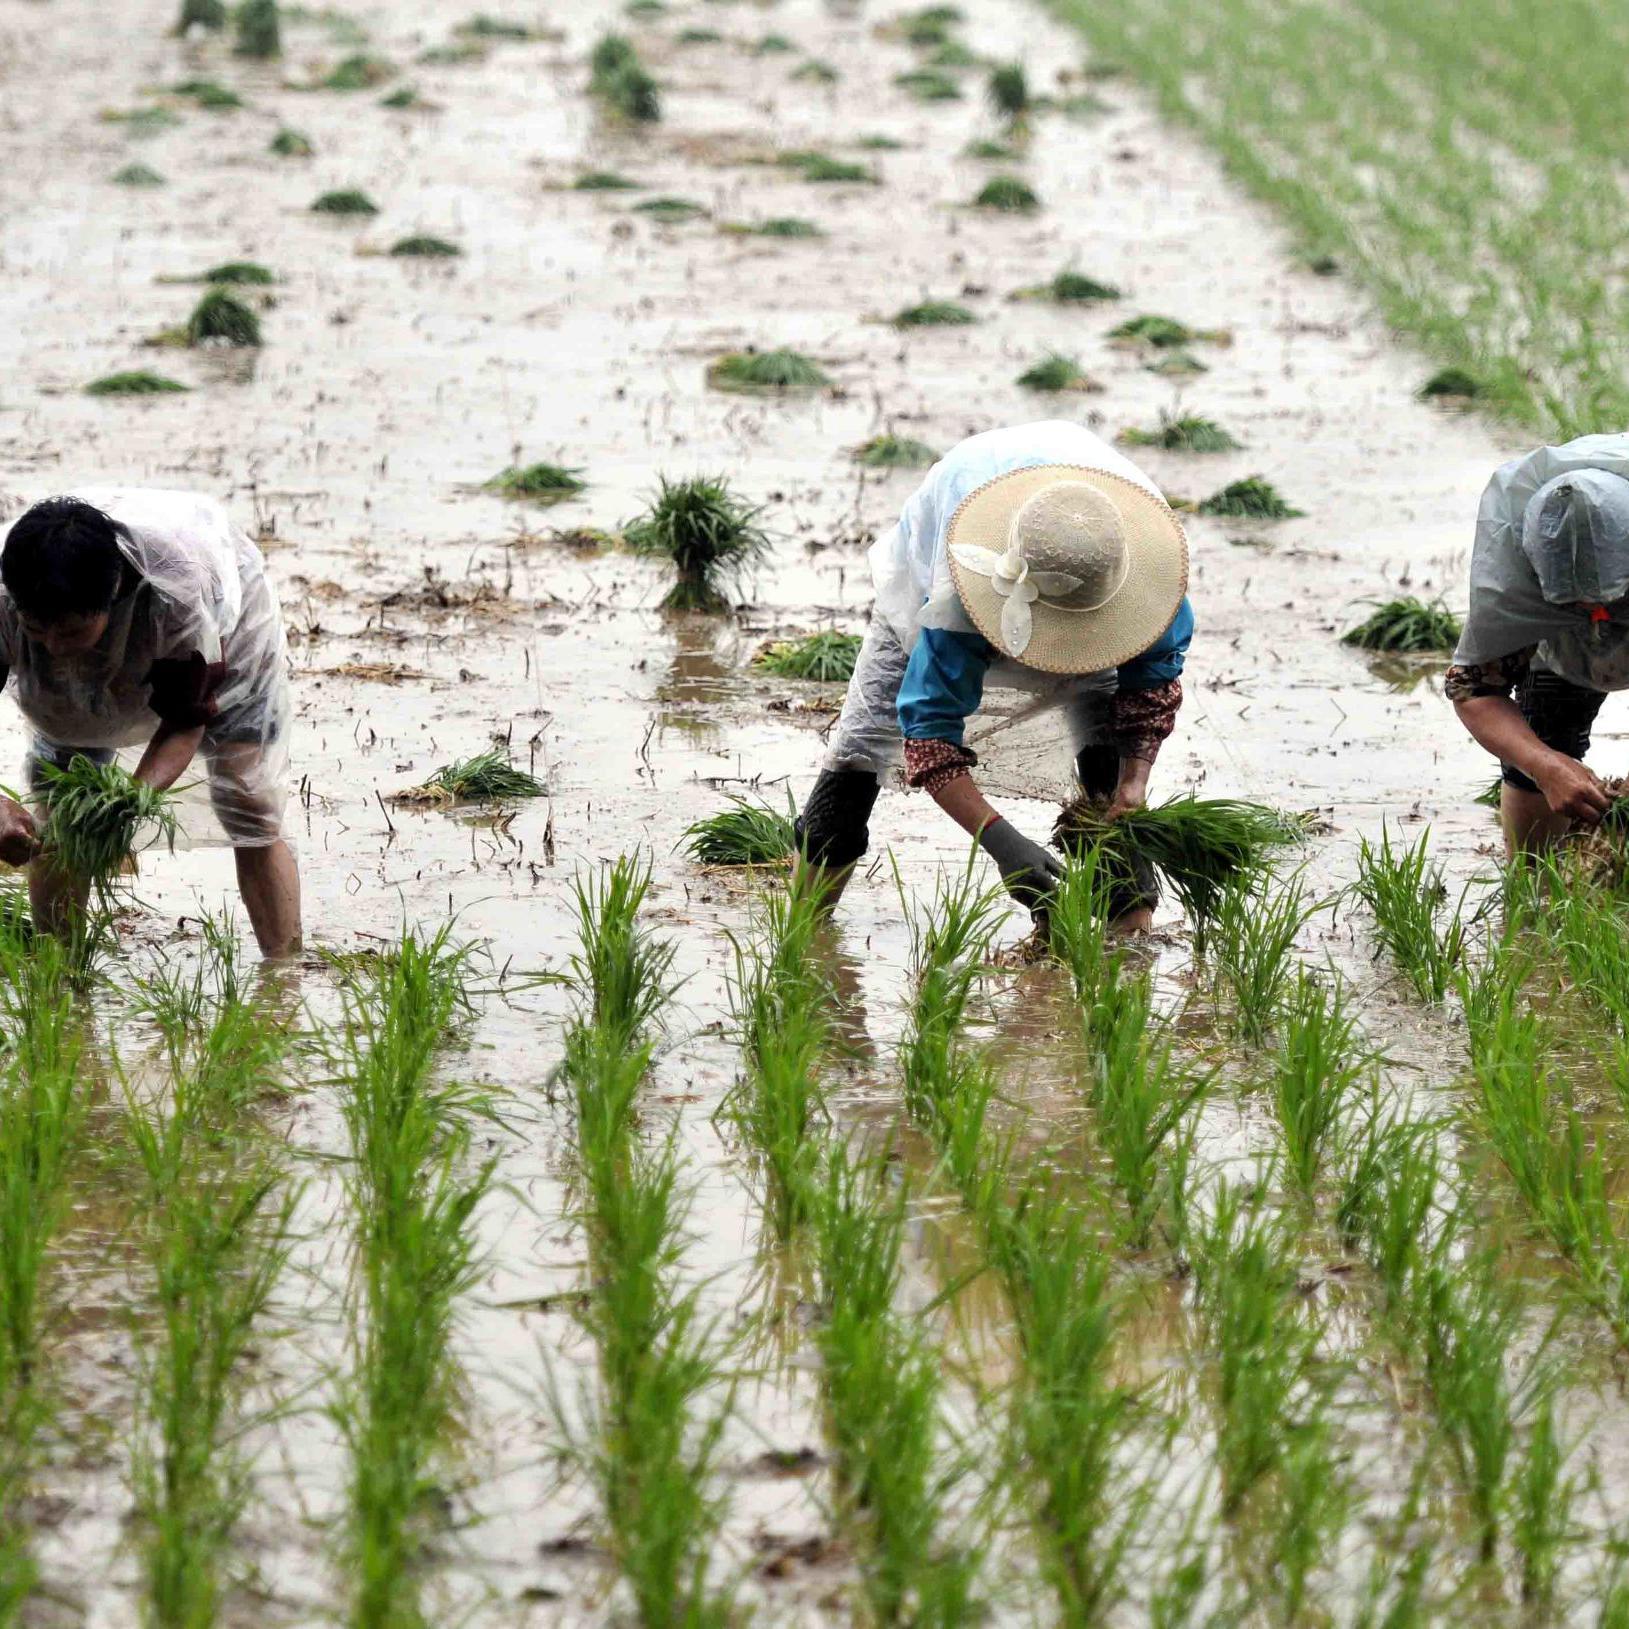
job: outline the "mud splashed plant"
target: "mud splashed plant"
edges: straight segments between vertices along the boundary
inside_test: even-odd
[[[791,858],[796,844],[793,812],[780,812],[772,806],[735,798],[727,810],[693,823],[682,836],[687,856],[699,864],[715,866],[781,866]]]
[[[661,604],[667,609],[721,613],[731,608],[725,586],[735,587],[768,550],[769,538],[760,523],[762,507],[746,503],[732,492],[724,477],[695,477],[679,480],[662,479],[650,508],[622,529],[625,542],[635,553],[671,561],[678,576]]]
[[[1366,650],[1408,653],[1451,652],[1458,643],[1461,630],[1460,620],[1439,601],[1429,604],[1411,596],[1403,596],[1376,605],[1370,616],[1342,636],[1342,642]]]
[[[796,351],[782,348],[766,351],[750,350],[727,354],[711,365],[707,372],[707,381],[714,388],[733,391],[779,393],[817,390],[831,385],[831,379],[817,364]]]
[[[995,176],[985,183],[972,200],[973,207],[1003,213],[1033,214],[1041,208],[1040,198],[1027,183],[1014,176]]]
[[[238,55],[261,60],[276,58],[282,54],[282,44],[278,0],[240,0],[236,13],[236,34],[234,48]]]
[[[1210,419],[1191,415],[1176,417],[1162,415],[1160,424],[1153,430],[1134,428],[1122,432],[1120,440],[1129,445],[1158,447],[1165,450],[1201,453],[1216,453],[1237,450],[1242,446],[1231,434]]]
[[[761,649],[753,658],[754,665],[773,676],[822,682],[844,682],[852,677],[863,636],[828,629],[793,640],[775,641]]]

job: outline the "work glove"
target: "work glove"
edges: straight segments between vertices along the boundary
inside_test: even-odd
[[[1044,908],[1063,876],[1063,863],[1060,857],[1026,837],[1000,817],[983,828],[978,839],[980,846],[997,865],[1007,892],[1019,903],[1032,911]]]

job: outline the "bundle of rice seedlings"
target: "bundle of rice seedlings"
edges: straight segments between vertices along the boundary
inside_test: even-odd
[[[221,343],[240,348],[254,348],[263,344],[259,319],[255,312],[225,290],[217,289],[204,296],[189,318],[185,329],[186,343],[195,346],[211,343]]]
[[[968,142],[962,150],[962,156],[970,159],[987,162],[1016,161],[1022,157],[1020,150],[1013,143],[987,138],[978,138]]]
[[[654,218],[663,223],[675,224],[703,217],[708,213],[705,207],[690,200],[669,196],[662,196],[640,201],[632,206],[634,211]]]
[[[135,370],[116,373],[97,379],[85,387],[85,394],[95,396],[136,396],[187,392],[189,387],[165,376],[146,370]]]
[[[1195,330],[1176,320],[1156,315],[1143,315],[1127,320],[1111,330],[1108,337],[1111,341],[1123,344],[1148,346],[1158,349],[1173,349],[1197,342],[1226,343],[1230,337],[1225,330]]]
[[[720,32],[711,28],[693,27],[682,30],[678,35],[676,41],[680,46],[689,45],[716,44],[724,39]]]
[[[389,110],[409,110],[421,108],[429,109],[432,105],[424,100],[416,88],[411,86],[403,86],[380,99],[379,106]]]
[[[1375,608],[1367,619],[1344,634],[1341,642],[1366,650],[1410,653],[1429,652],[1451,652],[1457,644],[1461,633],[1461,622],[1441,601],[1426,603],[1413,596],[1402,596],[1385,602],[1371,601]]]
[[[1476,377],[1464,369],[1449,367],[1436,372],[1420,389],[1417,395],[1423,400],[1445,400],[1453,402],[1469,402],[1480,398],[1486,394],[1486,386]]]
[[[1016,382],[1020,387],[1041,392],[1091,392],[1101,390],[1101,386],[1088,375],[1076,360],[1058,353],[1052,353],[1018,376]]]
[[[173,795],[140,782],[115,763],[102,766],[79,754],[64,768],[45,762],[40,767],[45,816],[40,831],[41,847],[55,865],[69,876],[105,889],[124,868],[133,849],[158,837],[171,842],[178,830]]]
[[[900,151],[904,149],[905,144],[892,136],[874,133],[859,138],[855,144],[859,149],[873,151]]]
[[[1025,69],[1021,63],[1015,62],[996,66],[991,70],[986,87],[987,98],[993,110],[1012,125],[1021,125],[1034,110],[1034,102],[1031,94]]]
[[[767,351],[749,350],[725,355],[710,366],[707,373],[707,382],[715,388],[726,390],[780,392],[823,388],[831,383],[828,375],[813,362],[796,351],[781,348]]]
[[[1278,519],[1299,517],[1303,512],[1289,505],[1272,485],[1260,476],[1251,476],[1229,484],[1197,505],[1199,513],[1212,516]]]
[[[391,256],[401,258],[460,258],[464,252],[459,246],[447,240],[431,235],[415,235],[398,240],[389,251]]]
[[[1234,437],[1213,421],[1203,417],[1191,415],[1172,417],[1162,413],[1159,426],[1152,430],[1132,428],[1121,433],[1119,439],[1126,444],[1158,447],[1166,450],[1211,453],[1237,450],[1242,446]]]
[[[699,864],[724,867],[782,865],[790,859],[795,846],[794,824],[795,812],[789,800],[786,814],[770,806],[732,797],[730,809],[692,824],[682,838],[687,856]]]
[[[251,58],[268,59],[281,55],[280,21],[277,0],[240,0],[237,10],[237,24],[234,50],[238,55]]]
[[[171,87],[173,94],[188,98],[201,108],[209,110],[224,111],[241,109],[245,104],[235,91],[212,79],[189,79]]]
[[[1011,297],[1015,300],[1041,300],[1067,304],[1084,304],[1118,300],[1122,292],[1116,287],[1102,282],[1087,275],[1072,271],[1064,271],[1057,274],[1047,283],[1027,286],[1015,291]]]
[[[839,183],[878,184],[878,178],[874,172],[862,164],[836,159],[824,154],[812,153],[802,156],[798,165],[804,180],[814,183]]]
[[[475,39],[514,42],[529,42],[539,37],[538,32],[529,26],[510,19],[498,17],[483,13],[479,13],[454,27],[453,33]]]
[[[890,321],[897,328],[909,328],[929,326],[955,326],[975,324],[978,320],[976,314],[966,307],[954,301],[931,300],[901,309]]]
[[[358,92],[376,88],[395,76],[397,69],[388,60],[365,53],[356,53],[341,60],[321,81],[321,88],[339,92]]]
[[[791,217],[773,217],[754,223],[727,223],[720,229],[733,234],[788,239],[817,239],[825,236],[823,230],[814,223],[801,218]]]
[[[796,50],[795,43],[786,36],[778,33],[769,33],[761,37],[753,47],[754,53],[759,55],[780,54],[790,53]]]
[[[615,172],[607,171],[590,171],[579,175],[572,184],[573,190],[584,191],[611,191],[638,190],[642,184]]]
[[[133,161],[114,173],[111,179],[116,184],[124,186],[144,188],[158,187],[166,184],[165,177],[147,165]]]
[[[1201,375],[1209,371],[1207,365],[1185,349],[1179,348],[1154,352],[1144,364],[1146,370],[1167,378],[1185,379]]]
[[[485,489],[512,498],[520,498],[546,503],[562,501],[584,490],[587,483],[579,479],[578,470],[540,461],[529,466],[507,468],[485,484]]]
[[[1496,775],[1487,786],[1471,800],[1480,806],[1498,809],[1502,806],[1503,775]]]
[[[1606,778],[1602,783],[1611,802],[1605,817],[1594,827],[1578,827],[1564,836],[1561,843],[1560,859],[1570,880],[1583,887],[1620,891],[1629,886],[1629,778]],[[1488,799],[1485,795],[1477,801],[1489,801],[1497,808],[1499,798]],[[1500,788],[1503,782],[1495,782],[1495,788]]]
[[[224,263],[210,268],[188,281],[220,285],[261,286],[273,286],[276,282],[275,273],[260,263],[238,261]]]
[[[853,449],[853,458],[863,466],[870,468],[927,468],[938,460],[938,453],[921,441],[885,433],[874,437]]]
[[[623,528],[624,541],[635,553],[669,559],[676,568],[677,580],[662,602],[668,609],[716,612],[730,608],[722,584],[733,583],[768,550],[768,537],[758,522],[762,509],[737,498],[724,478],[694,477],[673,482],[662,476],[656,496],[645,513]]]
[[[364,191],[357,189],[340,189],[322,194],[309,206],[312,212],[338,216],[374,216],[380,213],[379,208]]]
[[[439,805],[444,806],[465,802],[490,802],[532,798],[547,795],[547,786],[535,776],[514,766],[506,750],[495,748],[487,752],[442,766],[425,783],[394,793],[392,801],[400,804]]]
[[[809,82],[828,85],[837,83],[841,77],[839,71],[826,62],[810,58],[798,66],[790,76],[793,81]]]
[[[936,102],[962,99],[962,90],[955,80],[942,71],[924,68],[905,72],[896,76],[893,83],[907,91],[914,99],[924,102]]]
[[[269,150],[276,156],[285,157],[312,157],[315,151],[314,145],[308,137],[292,128],[284,127],[278,131],[270,144]]]
[[[1196,923],[1208,923],[1227,888],[1261,869],[1273,851],[1300,840],[1299,827],[1272,808],[1243,801],[1182,796],[1157,806],[1130,811],[1113,822],[1106,818],[1107,800],[1083,796],[1064,806],[1054,825],[1053,845],[1069,856],[1095,849],[1100,877],[1110,884],[1130,884],[1138,859],[1155,866]]]
[[[777,677],[824,682],[846,681],[852,677],[857,657],[862,644],[862,636],[828,629],[793,640],[773,641],[759,650],[753,658],[753,665]]]
[[[216,31],[223,29],[229,19],[225,0],[182,0],[175,33],[184,34],[195,27]]]
[[[633,122],[656,122],[660,117],[660,92],[654,80],[644,68],[631,41],[621,34],[607,33],[599,37],[590,54],[590,93],[619,115]]]
[[[992,177],[971,200],[974,207],[1009,213],[1033,213],[1041,207],[1039,196],[1024,181],[1014,176],[1007,175]]]

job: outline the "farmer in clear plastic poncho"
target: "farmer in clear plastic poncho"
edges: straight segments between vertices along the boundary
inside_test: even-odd
[[[1608,795],[1597,775],[1584,765],[1593,723],[1607,692],[1629,689],[1629,435],[1590,435],[1513,460],[1496,471],[1481,502],[1472,561],[1468,615],[1445,689],[1469,733],[1502,763],[1501,808],[1510,855],[1544,849],[1577,823],[1596,824],[1608,808]]]
[[[286,955],[300,945],[300,884],[296,860],[283,835],[290,708],[286,647],[279,608],[258,550],[214,499],[180,492],[101,488],[40,502],[13,522],[0,553],[0,684],[10,677],[17,702],[34,733],[27,766],[30,789],[40,792],[44,762],[66,767],[77,753],[106,764],[119,748],[146,744],[135,775],[159,789],[206,776],[215,816],[234,852],[241,894],[260,947],[268,955]],[[30,892],[37,921],[61,930],[83,904],[39,850],[31,811],[8,798],[0,800],[0,860],[30,865]]]
[[[1058,857],[1008,823],[986,800],[971,775],[978,759],[965,743],[965,724],[981,705],[985,683],[1036,692],[1063,712],[1080,787],[1120,814],[1143,804],[1152,765],[1175,720],[1193,617],[1186,596],[1188,557],[1183,528],[1149,479],[1122,455],[1079,424],[1053,421],[991,431],[961,441],[931,470],[893,528],[871,550],[876,607],[824,765],[798,820],[799,849],[814,885],[835,900],[869,842],[868,822],[882,779],[903,752],[906,782],[928,794],[993,860],[1010,895],[1041,913],[1062,871]],[[1146,930],[1157,895],[1150,871],[1108,901],[1120,931]]]

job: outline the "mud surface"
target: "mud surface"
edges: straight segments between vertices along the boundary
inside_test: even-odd
[[[1493,824],[1471,801],[1492,768],[1456,727],[1433,671],[1397,684],[1335,635],[1393,589],[1458,599],[1480,486],[1514,444],[1412,399],[1425,367],[1393,344],[1338,277],[1316,277],[1205,155],[1112,79],[1095,118],[1043,117],[1023,170],[1048,207],[1031,219],[964,208],[991,168],[958,155],[989,127],[974,74],[963,102],[923,107],[891,82],[913,55],[877,33],[888,12],[785,0],[773,9],[688,3],[633,29],[666,90],[666,121],[637,135],[605,127],[584,95],[586,50],[611,7],[551,8],[563,36],[447,67],[414,64],[467,13],[438,0],[359,7],[353,15],[430,107],[391,113],[378,97],[298,90],[353,47],[301,24],[276,71],[166,37],[174,0],[58,0],[8,6],[0,23],[0,486],[31,498],[88,479],[209,489],[262,536],[294,640],[299,834],[311,942],[350,951],[449,915],[512,973],[561,969],[573,943],[573,872],[634,847],[654,855],[660,920],[679,938],[683,987],[649,1114],[680,1126],[697,1188],[689,1264],[724,1310],[756,1304],[763,1269],[745,1174],[713,1119],[734,1067],[723,1021],[724,932],[744,925],[749,890],[674,853],[685,826],[744,789],[781,801],[810,784],[839,692],[757,678],[745,662],[765,636],[865,621],[864,543],[894,516],[916,477],[861,475],[847,450],[885,427],[941,447],[991,424],[1075,413],[1113,433],[1179,406],[1217,418],[1248,446],[1226,456],[1141,455],[1167,492],[1191,499],[1259,471],[1306,514],[1271,526],[1191,518],[1196,636],[1181,721],[1157,768],[1157,793],[1197,787],[1324,813],[1308,872],[1321,886],[1351,880],[1358,835],[1428,821],[1455,877],[1487,869]],[[562,1476],[562,1433],[549,1393],[572,1415],[587,1348],[568,1311],[584,1265],[563,1182],[564,1129],[545,1091],[567,998],[548,988],[490,1003],[463,1067],[512,1093],[496,1190],[480,1221],[491,1264],[459,1335],[472,1393],[466,1481],[435,1563],[436,1622],[551,1624],[604,1617],[609,1574],[588,1544],[590,1494]],[[288,1337],[266,1356],[268,1390],[309,1388],[308,1406],[269,1434],[247,1527],[260,1589],[233,1607],[247,1621],[312,1622],[341,1596],[329,1549],[344,1461],[320,1396],[343,1352],[340,1184],[317,1163]],[[73,1399],[102,1432],[52,1470],[41,1552],[52,1599],[71,1620],[135,1622],[120,1420],[133,1386],[115,1217],[88,1203],[69,1242],[80,1300],[69,1341]],[[845,1125],[888,1127],[906,937],[886,850],[914,890],[962,856],[959,836],[924,797],[885,793],[872,825],[877,863],[848,891],[834,952],[864,1042],[834,1101]],[[661,570],[620,553],[550,542],[556,528],[615,527],[664,474],[722,471],[767,509],[778,543],[737,621],[665,618]],[[744,1588],[814,1620],[845,1577],[841,1559],[802,1564],[797,1545],[826,1532],[821,1475],[764,1475],[757,1456],[820,1442],[811,1376],[796,1357],[747,1394],[731,1443],[730,1559],[790,1558]],[[1016,1096],[1068,1124],[1076,1112],[1062,987],[1045,968],[1003,983],[992,1008]],[[257,356],[144,351],[142,339],[184,317],[197,291],[163,282],[235,258],[277,270]],[[1400,1002],[1348,910],[1308,933],[1364,986],[1370,1030],[1429,1087],[1447,1084],[1456,1038]],[[380,801],[499,737],[549,780],[550,795],[497,822]],[[203,848],[147,864],[129,954],[168,950],[226,896],[229,858]],[[988,786],[1038,836],[1065,786],[1066,750],[1030,724],[990,742]],[[1232,332],[1232,345],[1199,347],[1211,371],[1180,390],[1104,339],[1113,322],[1142,310]],[[838,388],[787,402],[720,394],[703,385],[711,358],[754,343],[816,356]],[[1016,0],[979,0],[966,40],[997,57],[1019,40],[1038,80],[1080,64],[1079,41]],[[245,112],[196,112],[149,140],[95,116],[204,72],[241,88]],[[478,489],[511,462],[581,465],[588,491],[548,509]],[[751,158],[809,146],[875,163],[881,186],[819,186]],[[1073,311],[1007,297],[1070,266],[1123,287],[1121,305]],[[1080,356],[1102,394],[1036,399],[1012,380],[1048,349]],[[130,402],[81,395],[98,375],[144,365],[181,376],[193,394]],[[344,1148],[334,1104],[315,1086],[286,1115],[292,1142],[317,1156]],[[920,297],[963,299],[978,326],[900,334],[877,319]],[[800,56],[754,57],[745,46],[772,27],[842,73],[829,88],[791,79]],[[1206,1146],[1224,1153],[1267,1141],[1260,1111],[1219,1104]],[[787,214],[820,222],[824,240],[781,242],[721,233],[718,224]],[[309,213],[318,192],[362,186],[383,212],[357,226]],[[930,1295],[957,1237],[925,1216],[912,1281]],[[456,240],[462,260],[415,264],[380,252],[420,231]],[[694,198],[711,218],[670,228],[630,210],[651,194]],[[315,964],[294,975],[287,1000],[332,1013],[331,982]],[[648,194],[567,191],[590,168],[626,171]],[[281,124],[307,132],[317,156],[291,162],[266,151]],[[150,192],[108,181],[132,157],[169,177]],[[977,1345],[993,1374],[1004,1360],[998,1305]],[[1189,956],[1179,934],[1160,953],[1173,992]],[[678,30],[701,20],[726,41],[679,48]],[[8,705],[0,754],[20,758],[24,735]],[[863,135],[888,135],[899,150],[856,152]]]

